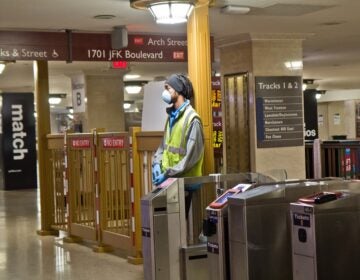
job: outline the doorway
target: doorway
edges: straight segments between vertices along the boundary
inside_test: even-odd
[[[224,111],[225,136],[224,161],[224,168],[227,174],[231,173],[246,172],[250,172],[250,145],[249,122],[248,86],[248,74],[244,73],[238,74],[224,75],[224,103],[223,107]]]

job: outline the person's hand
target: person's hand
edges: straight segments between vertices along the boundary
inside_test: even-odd
[[[153,183],[157,186],[159,185],[167,179],[167,178],[163,172],[162,174],[161,174],[154,179],[156,180],[153,180]]]
[[[158,177],[161,173],[161,171],[160,164],[154,164],[152,168],[152,180],[154,184],[154,182],[156,177]]]

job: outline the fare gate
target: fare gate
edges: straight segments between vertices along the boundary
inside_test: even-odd
[[[50,150],[52,179],[53,181],[52,183],[54,199],[54,220],[52,224],[52,228],[56,230],[68,231],[67,223],[66,196],[64,190],[65,159],[64,156],[64,135],[60,134],[56,135],[48,135],[48,149]]]
[[[133,244],[134,236],[135,232],[133,224],[133,219],[134,215],[133,211],[132,190],[133,186],[131,178],[130,167],[130,159],[129,154],[130,152],[129,137],[128,133],[100,133],[98,136],[97,146],[99,165],[100,202],[101,238],[102,242],[123,249],[130,250]]]
[[[69,134],[66,139],[67,167],[68,190],[69,206],[69,231],[70,235],[77,236],[88,240],[95,241],[97,240],[96,226],[99,225],[99,216],[96,212],[95,205],[98,205],[98,197],[96,202],[96,197],[94,161],[94,144],[95,142],[93,133],[83,133],[81,134]],[[98,220],[94,220],[96,216]]]
[[[93,249],[99,252],[107,250],[108,246],[126,250],[129,255],[128,259],[130,263],[138,264],[142,262],[141,243],[140,197],[152,190],[151,175],[151,158],[162,138],[162,133],[144,133],[138,128],[132,128],[130,133],[126,132],[100,133],[76,133],[47,135],[48,148],[52,163],[49,167],[49,172],[52,176],[51,185],[51,195],[55,198],[53,205],[45,207],[51,211],[49,223],[53,229],[67,232],[64,242],[78,242],[81,238],[90,241],[95,241],[98,245]],[[40,202],[46,205],[46,200]]]

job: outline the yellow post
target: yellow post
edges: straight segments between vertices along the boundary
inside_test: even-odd
[[[134,207],[135,227],[135,256],[128,256],[128,262],[134,264],[142,264],[143,260],[142,255],[142,241],[141,218],[141,209],[140,205],[141,201],[141,178],[140,171],[141,173],[140,166],[140,156],[138,152],[138,147],[136,139],[136,134],[141,131],[141,127],[134,127],[130,129],[130,135],[132,138],[132,145],[131,150],[133,162],[133,173],[134,195]]]
[[[188,69],[189,75],[194,87],[195,97],[195,107],[201,118],[204,126],[205,144],[204,176],[214,172],[214,164],[213,141],[212,137],[213,131],[212,127],[211,86],[211,68],[210,45],[209,16],[209,0],[199,0],[196,5],[188,21],[187,28],[188,54]]]
[[[50,134],[50,113],[48,100],[49,96],[48,67],[47,61],[35,61],[34,64],[35,98],[36,102],[36,110],[37,116],[36,120],[37,128],[37,139],[38,145],[37,154],[39,173],[39,180],[38,184],[40,191],[41,219],[41,228],[36,232],[40,235],[53,235],[58,233],[50,227],[54,224],[54,199],[52,186],[51,157],[50,153],[47,148],[47,135]]]

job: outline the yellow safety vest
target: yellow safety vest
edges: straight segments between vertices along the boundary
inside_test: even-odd
[[[191,108],[187,107],[182,115],[174,124],[170,134],[170,128],[169,119],[167,122],[166,127],[164,152],[162,158],[162,166],[163,172],[167,169],[174,166],[180,162],[184,158],[186,151],[186,136],[192,120],[197,117],[199,118],[198,114]],[[181,177],[185,177],[202,176],[202,172],[203,154],[202,155],[198,162],[191,169],[186,171]]]

